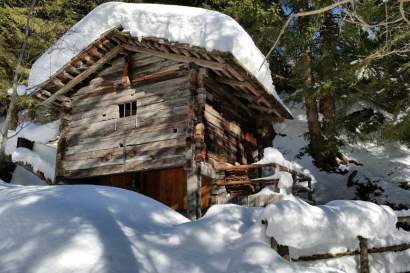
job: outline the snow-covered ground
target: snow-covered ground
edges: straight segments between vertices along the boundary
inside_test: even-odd
[[[335,243],[324,235],[318,242],[316,234],[320,233],[331,234],[331,229],[349,222],[349,227],[339,227],[337,231],[342,232],[346,240],[359,234],[372,236],[379,240],[393,236],[396,242],[410,239],[409,233],[394,228],[395,216],[391,209],[367,203],[360,204],[348,201],[343,204],[335,203],[319,208],[313,207],[291,196],[266,208],[246,208],[235,205],[219,205],[211,207],[203,218],[192,222],[171,209],[149,198],[134,192],[110,187],[85,185],[69,186],[17,186],[0,182],[0,272],[9,273],[72,272],[94,273],[111,272],[157,272],[178,273],[182,272],[213,273],[222,272],[319,273],[356,272],[356,261],[353,257],[346,264],[343,259],[332,260],[330,268],[318,263],[310,263],[311,267],[284,260],[271,248],[267,233],[293,246],[290,252],[304,255],[316,247],[323,246],[325,242]],[[371,260],[372,273],[397,272],[398,268],[410,271],[410,265],[405,265],[410,257],[410,250],[399,254],[374,256]],[[343,212],[359,212],[360,222],[343,217]],[[268,219],[268,229],[260,223],[262,219]],[[297,223],[288,223],[293,217],[297,217]],[[325,220],[330,221],[326,227],[322,225]],[[330,220],[337,214],[336,223]],[[311,248],[306,253],[303,249],[307,246]],[[303,231],[305,237],[297,239]],[[317,215],[315,223],[310,220]],[[371,214],[361,218],[366,212]],[[373,225],[372,231],[367,229]]]
[[[299,105],[295,105],[291,110],[295,118],[294,120],[287,120],[281,124],[275,124],[275,129],[278,134],[273,141],[273,146],[279,150],[287,160],[292,161],[293,166],[298,166],[311,174],[314,179],[314,184],[315,190],[314,197],[316,202],[325,203],[332,200],[347,199],[357,199],[357,185],[348,186],[347,184],[349,175],[357,169],[358,173],[354,179],[359,183],[367,184],[369,179],[372,184],[382,189],[376,189],[369,195],[369,199],[380,203],[401,204],[406,206],[410,206],[410,191],[400,187],[400,183],[410,180],[410,150],[404,146],[397,143],[386,143],[379,146],[374,143],[369,143],[359,142],[355,144],[346,144],[343,148],[343,152],[351,159],[355,160],[364,166],[357,166],[353,164],[349,164],[346,168],[349,172],[344,175],[335,173],[330,173],[321,171],[313,164],[313,160],[308,154],[304,153],[304,148],[308,145],[304,135],[308,131],[305,110]]]

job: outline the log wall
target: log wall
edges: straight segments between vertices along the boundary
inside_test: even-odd
[[[72,95],[71,110],[66,114],[60,148],[57,157],[59,161],[56,176],[67,178],[79,178],[145,170],[183,166],[186,160],[185,155],[187,148],[186,137],[190,107],[192,99],[188,74],[188,65],[140,53],[117,57],[105,68],[94,76],[87,85],[83,86]],[[137,109],[137,114],[132,116],[120,117],[118,105],[136,101]]]

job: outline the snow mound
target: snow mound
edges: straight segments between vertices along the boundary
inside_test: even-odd
[[[169,5],[147,4],[137,4],[110,2],[98,6],[74,26],[50,48],[33,64],[29,80],[28,88],[32,90],[47,79],[95,40],[99,38],[101,34],[114,28],[120,26],[133,36],[138,38],[149,37],[162,38],[174,42],[183,43],[205,48],[209,51],[216,50],[223,52],[230,52],[278,101],[282,102],[276,93],[273,85],[269,66],[266,62],[260,67],[264,60],[264,56],[256,46],[251,38],[241,26],[229,16],[217,12],[199,8]]]
[[[259,161],[254,164],[262,164],[275,163],[283,165],[286,165],[287,163],[287,159],[286,161],[283,155],[278,149],[271,147],[266,147],[268,148],[264,148],[263,157],[260,161]]]
[[[38,273],[48,272],[65,273],[80,272],[84,273],[133,272],[149,273],[156,272],[178,273],[185,272],[212,273],[238,272],[295,273],[327,273],[342,272],[324,267],[316,268],[308,268],[289,263],[283,259],[270,247],[259,220],[261,209],[245,208],[235,205],[213,206],[203,218],[192,222],[171,209],[147,197],[130,191],[109,187],[85,185],[65,186],[14,186],[0,182],[0,273],[19,273],[23,272]]]
[[[160,264],[169,262],[168,258],[160,249],[162,233],[173,225],[189,221],[176,212],[151,199],[135,193],[115,188],[92,186],[24,186],[4,187],[0,185],[0,243],[0,272],[4,273],[31,272],[50,272],[51,267],[55,273],[82,272],[170,272],[151,268],[154,264],[149,260],[156,257],[156,263]],[[150,238],[150,234],[157,234],[157,237]]]
[[[306,249],[315,247],[321,245],[343,245],[354,246],[357,241],[357,236],[361,236],[368,239],[372,239],[385,237],[395,232],[396,228],[397,217],[392,209],[386,206],[380,206],[370,202],[360,201],[333,201],[321,206],[312,206],[305,202],[292,196],[286,196],[283,200],[267,207],[262,214],[262,218],[268,221],[267,235],[276,239],[279,244],[290,246],[299,249]]]

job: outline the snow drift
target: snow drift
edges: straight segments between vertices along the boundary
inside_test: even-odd
[[[268,206],[263,213],[262,218],[268,221],[267,235],[276,239],[278,243],[300,249],[312,248],[319,245],[349,245],[355,246],[358,236],[370,239],[385,237],[395,232],[396,228],[397,217],[392,209],[386,206],[380,206],[373,203],[362,201],[333,201],[321,206],[313,206],[293,196],[285,196],[283,200],[273,205]]]

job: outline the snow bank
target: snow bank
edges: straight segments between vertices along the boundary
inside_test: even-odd
[[[316,267],[304,267],[294,263],[290,264],[276,253],[270,249],[267,245],[259,242],[251,242],[246,245],[246,247],[240,251],[237,250],[235,257],[231,262],[229,272],[242,273],[256,272],[261,273],[275,272],[276,273],[296,273],[300,272],[309,273],[341,273],[346,272],[326,266]]]
[[[38,273],[48,272],[65,273],[79,272],[86,273],[99,273],[114,272],[129,273],[133,272],[148,273],[156,272],[179,273],[183,272],[214,273],[260,272],[273,273],[329,273],[342,272],[323,267],[317,268],[306,268],[284,261],[270,246],[259,220],[261,209],[245,208],[235,205],[221,205],[212,207],[203,218],[192,222],[169,208],[149,198],[136,193],[116,188],[86,185],[60,186],[18,186],[4,185],[0,183],[0,273],[19,273],[23,272]]]
[[[357,235],[370,239],[385,237],[392,233],[396,230],[395,226],[397,218],[392,209],[386,206],[380,206],[370,202],[358,201],[334,201],[322,206],[312,206],[305,202],[292,196],[286,196],[283,200],[267,207],[262,214],[262,218],[268,221],[267,235],[276,239],[279,244],[285,245],[300,249],[312,248],[322,244],[355,246],[357,243]]]
[[[237,22],[228,16],[217,12],[198,8],[169,5],[147,4],[137,4],[110,2],[101,5],[96,8],[75,25],[36,61],[33,65],[29,79],[29,88],[33,88],[46,80],[95,40],[103,33],[116,27],[121,26],[135,38],[152,37],[167,39],[172,42],[184,43],[205,48],[210,51],[215,50],[232,53],[235,58],[252,74],[253,74],[266,89],[270,93],[280,102],[280,98],[276,93],[273,85],[269,65],[265,62],[263,66],[259,69],[264,60],[264,56],[256,46],[251,38]]]

